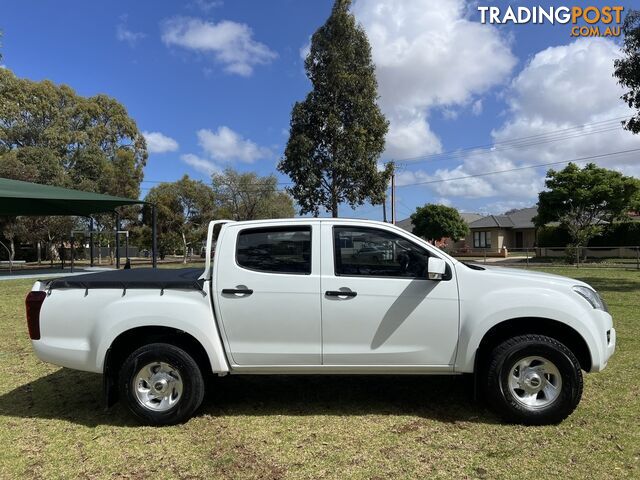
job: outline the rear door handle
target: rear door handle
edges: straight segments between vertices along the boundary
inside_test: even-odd
[[[254,292],[253,291],[252,289],[222,289],[222,294],[239,294],[250,295]]]
[[[353,291],[326,291],[325,294],[326,296],[335,297],[342,296],[351,297],[355,297],[357,296],[357,292]]]

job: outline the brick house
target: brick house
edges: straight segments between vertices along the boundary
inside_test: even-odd
[[[458,242],[453,248],[470,250],[481,249],[497,252],[501,252],[504,246],[509,250],[517,250],[534,248],[536,243],[536,228],[532,220],[537,214],[537,206],[521,209],[513,210],[502,215],[488,215],[469,223],[470,234],[462,241]]]

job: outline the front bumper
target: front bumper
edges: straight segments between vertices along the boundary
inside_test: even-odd
[[[615,351],[617,338],[616,331],[613,325],[613,321],[611,316],[608,312],[598,311],[594,311],[596,316],[597,334],[597,341],[598,347],[597,352],[592,350],[592,365],[591,372],[600,372],[606,367],[610,358]]]
[[[611,328],[608,332],[608,343],[606,349],[606,353],[605,358],[606,356],[605,364],[606,366],[606,363],[613,354],[615,350],[617,337],[616,336],[616,332],[615,328],[611,327]]]

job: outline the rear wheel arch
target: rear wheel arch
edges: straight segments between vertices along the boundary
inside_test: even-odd
[[[588,344],[580,333],[570,326],[557,320],[537,317],[521,317],[503,321],[490,328],[483,337],[476,352],[475,366],[480,367],[487,364],[489,354],[495,346],[510,338],[522,335],[534,334],[547,336],[556,340],[563,344],[574,354],[583,370],[589,372],[592,367],[592,358]]]
[[[154,343],[166,343],[177,347],[185,351],[194,359],[205,378],[213,375],[209,357],[204,347],[197,339],[187,332],[172,327],[154,326],[143,326],[130,329],[121,333],[113,340],[106,353],[103,366],[105,402],[107,406],[113,405],[118,397],[117,387],[118,381],[117,377],[121,366],[130,354],[142,346]]]

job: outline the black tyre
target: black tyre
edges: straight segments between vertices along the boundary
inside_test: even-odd
[[[191,417],[204,399],[205,386],[202,374],[196,362],[187,352],[173,345],[162,343],[153,343],[142,347],[133,352],[123,364],[119,374],[119,390],[122,402],[126,404],[133,414],[144,423],[150,425],[170,425],[182,422]]]
[[[574,355],[565,345],[550,337],[539,335],[522,335],[507,340],[496,346],[490,354],[485,374],[485,393],[490,406],[500,415],[511,422],[533,425],[555,424],[561,421],[571,414],[580,401],[583,388],[582,372],[578,361]]]

